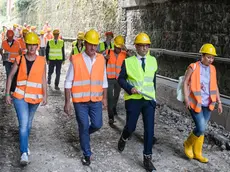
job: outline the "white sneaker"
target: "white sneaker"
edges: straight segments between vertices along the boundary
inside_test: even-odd
[[[28,163],[28,156],[26,152],[24,152],[21,156],[20,164],[23,165],[27,165]]]
[[[28,156],[32,155],[31,154],[30,149],[28,147],[27,152]]]

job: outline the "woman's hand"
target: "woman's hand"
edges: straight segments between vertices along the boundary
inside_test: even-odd
[[[222,104],[223,103],[219,103],[218,106],[218,113],[219,115],[222,114],[223,111]]]
[[[47,103],[47,96],[44,96],[42,102],[41,101],[41,106],[45,106]]]
[[[185,107],[188,109],[192,108],[190,106],[190,103],[188,98],[187,97],[184,101],[185,105]]]
[[[5,99],[7,105],[11,105],[12,103],[12,99],[10,95],[8,94],[6,94]]]

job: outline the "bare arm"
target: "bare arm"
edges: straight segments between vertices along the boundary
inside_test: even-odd
[[[46,65],[45,63],[44,72],[42,77],[42,81],[43,95],[43,100],[41,105],[43,106],[47,104],[47,87],[46,72]]]
[[[7,79],[6,86],[6,92],[4,93],[9,94],[10,94],[10,89],[12,82],[14,76],[17,71],[18,67],[18,65],[16,61],[14,62],[16,63],[14,63],[12,68]]]
[[[6,86],[5,96],[5,100],[7,104],[12,104],[12,100],[10,94],[10,90],[13,78],[18,68],[18,65],[16,61],[14,62],[16,63],[14,63],[9,75],[7,79]]]
[[[220,95],[218,85],[217,86],[217,96],[216,94],[217,98],[218,108],[218,112],[220,115],[223,111],[222,104],[220,97]]]
[[[103,100],[102,101],[103,105],[103,109],[107,109],[107,88],[103,88]]]
[[[189,67],[186,72],[185,74],[183,86],[184,96],[185,100],[185,104],[188,109],[189,107],[189,97],[188,99],[189,95],[189,84],[191,76],[191,75],[193,72],[192,68]]]
[[[71,93],[71,89],[69,88],[65,88],[65,100],[64,111],[67,115],[71,115],[71,108],[70,101]]]

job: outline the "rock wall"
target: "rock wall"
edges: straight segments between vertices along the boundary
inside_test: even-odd
[[[134,37],[138,32],[143,31],[147,33],[150,37],[152,42],[151,47],[177,51],[198,53],[201,45],[208,42],[212,43],[216,47],[218,55],[225,58],[230,58],[230,42],[229,44],[230,36],[230,14],[228,9],[230,8],[230,2],[226,0],[221,1],[215,0],[203,0],[199,1],[179,0],[133,0],[135,1],[127,0],[123,0],[123,15],[125,15],[126,30],[126,39],[128,44],[133,44]],[[159,74],[173,78],[178,79],[179,76],[183,75],[189,63],[197,61],[195,59],[191,59],[184,57],[177,57],[170,55],[163,54],[158,58],[159,68]],[[229,62],[216,62],[214,63],[217,69],[218,80],[220,88],[220,93],[230,95],[230,79],[229,77],[230,59]]]
[[[218,55],[225,58],[229,58],[230,54],[230,11],[229,13],[230,3],[228,0],[202,0],[198,1],[180,0],[92,0],[56,0],[55,2],[50,0],[33,1],[30,6],[23,11],[12,18],[12,22],[16,22],[22,24],[26,22],[32,25],[36,25],[40,31],[46,20],[50,23],[53,28],[60,28],[61,32],[64,37],[75,37],[79,30],[85,31],[91,28],[97,29],[101,34],[102,40],[105,31],[111,30],[116,34],[121,34],[126,36],[126,42],[129,46],[133,44],[133,40],[136,34],[143,31],[149,34],[152,42],[151,47],[186,52],[198,52],[202,44],[208,42],[213,43],[217,49]],[[166,55],[164,54],[158,57],[159,67],[159,74],[177,79],[179,76],[184,74],[186,68],[190,62],[196,61],[185,57],[176,57],[172,55]],[[216,62],[217,71],[221,94],[230,95],[230,81],[229,74],[230,64],[229,62]],[[71,44],[67,44],[69,48]]]
[[[33,1],[30,6],[20,13],[18,13],[12,18],[12,22],[16,22],[22,24],[25,22],[31,25],[36,25],[39,31],[42,28],[46,21],[48,21],[52,28],[60,28],[61,32],[64,37],[76,37],[77,31],[86,31],[92,28],[97,29],[101,34],[103,38],[103,32],[110,30],[114,31],[118,35],[120,31],[120,17],[121,9],[119,6],[119,0],[106,0],[108,1],[100,0],[54,0],[56,1],[48,0],[41,0],[37,1]]]

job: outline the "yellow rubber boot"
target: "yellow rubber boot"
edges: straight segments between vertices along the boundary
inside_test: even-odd
[[[196,159],[201,162],[203,163],[207,163],[208,161],[208,159],[202,156],[202,150],[204,139],[204,135],[201,135],[196,141],[194,145],[193,146],[194,155],[194,159]]]
[[[193,159],[194,158],[193,147],[194,144],[198,138],[198,137],[193,134],[193,132],[191,132],[191,133],[187,139],[184,143],[184,151],[186,155],[189,159]]]

